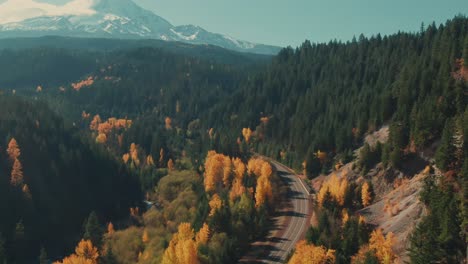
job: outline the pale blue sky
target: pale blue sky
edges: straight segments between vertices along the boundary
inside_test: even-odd
[[[348,40],[362,33],[369,36],[376,33],[389,34],[399,31],[415,31],[419,30],[421,22],[430,23],[435,20],[438,24],[443,22],[457,14],[468,14],[468,0],[302,0],[133,0],[138,4],[153,11],[175,25],[194,24],[213,32],[228,34],[236,38],[262,43],[284,46],[290,45],[295,46],[299,45],[306,39],[316,42],[324,42],[334,38]],[[46,2],[59,4],[67,2],[67,0],[37,0]]]

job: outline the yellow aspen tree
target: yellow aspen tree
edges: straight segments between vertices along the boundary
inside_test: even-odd
[[[146,159],[146,164],[149,166],[153,166],[155,165],[152,155],[148,155]]]
[[[107,234],[110,235],[114,234],[115,232],[114,226],[112,222],[109,222],[108,226],[107,227]]]
[[[362,202],[363,206],[365,207],[369,205],[370,205],[371,198],[371,194],[369,188],[369,184],[367,182],[363,182],[365,183],[362,186],[361,192]]]
[[[109,122],[105,122],[103,123],[102,123],[98,125],[98,130],[97,128],[98,133],[102,133],[107,135],[108,134],[112,131],[113,127],[112,126]]]
[[[149,242],[149,238],[148,231],[145,229],[144,229],[142,237],[142,241],[143,243],[147,243]]]
[[[96,138],[96,143],[103,144],[107,142],[107,138],[106,134],[102,133],[100,133]]]
[[[271,184],[268,178],[264,176],[262,176],[257,179],[257,186],[255,196],[256,203],[256,207],[258,207],[264,204],[267,198],[269,202],[273,202],[272,197],[273,197]]]
[[[191,223],[181,223],[178,228],[178,232],[174,234],[169,244],[168,248],[164,252],[161,264],[199,264],[197,253],[197,244],[194,239],[195,235],[194,231],[190,224]]]
[[[28,185],[26,184],[25,184],[22,189],[23,194],[27,199],[31,200],[32,196]]]
[[[172,129],[172,119],[170,117],[166,117],[165,120],[165,128],[168,130]]]
[[[236,178],[233,181],[232,187],[229,193],[229,197],[232,202],[238,197],[239,197],[246,192],[246,189],[241,180],[242,179]]]
[[[123,160],[124,164],[127,164],[128,160],[129,162],[130,154],[126,153],[122,156],[122,162]]]
[[[221,210],[222,205],[222,201],[218,194],[214,194],[209,202],[210,210],[209,216],[213,216],[220,208]]]
[[[265,161],[262,160],[257,158],[253,158],[249,160],[247,166],[247,170],[249,175],[254,175],[258,177],[260,177],[262,174],[262,167]]]
[[[209,227],[205,222],[203,225],[200,229],[196,235],[196,244],[198,245],[203,244],[203,245],[207,244],[208,241],[210,236],[210,231]]]
[[[236,158],[232,160],[232,165],[233,163],[235,177],[241,181],[243,180],[244,175],[246,171],[246,167],[244,163],[243,163],[241,159],[237,158]]]
[[[321,206],[322,206],[327,192],[329,192],[328,184],[324,183],[321,187],[317,195],[317,201],[320,207]]]
[[[21,154],[21,152],[18,144],[15,138],[12,138],[9,142],[7,150],[7,152],[11,161],[15,161]]]
[[[252,131],[250,128],[243,128],[242,130],[242,134],[247,144],[248,143],[249,143],[251,137],[253,132]]]
[[[85,112],[86,111],[82,111],[82,119],[85,120],[83,119],[88,119],[90,116],[90,114]]]
[[[140,162],[138,155],[138,149],[136,144],[134,143],[133,142],[130,146],[130,153],[129,153],[131,158],[135,165],[135,166],[139,166]]]
[[[346,226],[345,225],[349,220],[349,215],[346,209],[343,209],[342,212],[342,227]]]
[[[381,229],[377,229],[372,232],[369,241],[369,248],[375,251],[376,256],[381,263],[392,263],[396,256],[393,250],[394,240],[394,235],[391,231],[385,237],[383,234]]]
[[[302,240],[297,243],[295,252],[287,264],[326,264],[335,262],[335,250],[328,250],[322,246],[316,246],[312,244],[307,244],[305,240]]]
[[[97,248],[93,246],[90,240],[81,240],[78,245],[75,249],[75,254],[70,255],[70,256],[65,258],[61,261],[54,262],[54,264],[97,264],[99,255]]]
[[[205,177],[204,179],[205,191],[210,192],[215,191],[217,187],[221,184],[224,172],[223,166],[224,156],[213,151],[209,151],[207,157],[205,161]]]
[[[169,170],[170,171],[174,170],[175,165],[174,164],[174,163],[172,159],[169,159],[167,166],[167,167]]]
[[[269,162],[263,161],[262,166],[261,164],[261,169],[260,176],[262,177],[266,177],[268,179],[270,178],[273,172],[272,168]]]
[[[17,159],[15,159],[11,173],[10,184],[16,187],[21,186],[23,183],[23,174],[21,162]]]
[[[323,151],[318,150],[316,154],[316,156],[320,161],[321,164],[324,164],[326,162],[327,158],[327,153],[325,152],[321,152]]]
[[[99,126],[99,125],[102,121],[99,115],[95,115],[93,118],[93,119],[90,124],[90,130],[97,131]]]

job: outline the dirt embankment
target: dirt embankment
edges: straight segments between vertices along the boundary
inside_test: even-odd
[[[381,228],[385,234],[389,232],[394,233],[395,237],[394,250],[398,256],[397,263],[403,263],[408,260],[406,250],[409,245],[409,239],[412,232],[421,219],[426,213],[424,205],[420,201],[419,194],[422,189],[424,178],[428,176],[429,172],[429,167],[424,168],[428,163],[421,164],[421,158],[415,155],[414,159],[410,159],[405,162],[404,166],[418,168],[413,170],[409,170],[399,171],[391,169],[386,169],[380,162],[365,175],[354,169],[354,162],[347,163],[339,169],[327,175],[322,175],[312,180],[311,185],[317,192],[325,181],[333,174],[340,178],[345,176],[349,182],[354,182],[361,185],[365,181],[371,181],[374,188],[375,196],[371,205],[357,212],[365,217],[366,221],[377,228]],[[388,141],[389,130],[388,126],[384,126],[379,130],[366,136],[364,141],[372,147],[379,142],[384,143]],[[359,149],[355,152],[358,157]]]

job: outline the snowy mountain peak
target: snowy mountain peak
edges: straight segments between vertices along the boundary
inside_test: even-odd
[[[167,41],[179,41],[194,44],[211,44],[234,50],[268,54],[273,54],[279,51],[278,47],[269,46],[242,41],[223,35],[209,32],[200,27],[191,25],[173,26],[165,19],[139,6],[131,0],[73,0],[63,5],[56,5],[39,2],[32,0],[8,0],[0,5],[0,38],[14,37],[54,35],[82,37],[129,38],[144,38],[159,39]]]

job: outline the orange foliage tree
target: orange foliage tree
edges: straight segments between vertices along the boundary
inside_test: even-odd
[[[221,185],[224,173],[224,163],[225,155],[219,154],[214,151],[209,151],[205,163],[205,176],[204,180],[205,190],[208,192],[216,191],[217,187]]]
[[[396,260],[396,255],[393,250],[393,246],[395,241],[394,234],[390,231],[385,237],[383,234],[381,229],[377,229],[372,232],[369,240],[369,244],[361,247],[356,255],[352,257],[352,263],[362,263],[365,259],[367,254],[370,252],[376,256],[380,263],[392,263]]]
[[[218,194],[214,194],[210,201],[209,200],[210,211],[209,216],[213,216],[220,208],[221,210],[222,205],[222,201]]]
[[[19,186],[21,186],[23,183],[23,175],[22,166],[19,160],[17,159],[15,159],[11,173],[10,184],[16,187]]]
[[[12,138],[9,142],[7,150],[7,152],[11,161],[15,161],[20,155],[21,154],[19,146],[15,138]]]
[[[103,144],[107,142],[107,138],[106,134],[102,133],[100,133],[96,138],[96,143]]]
[[[200,262],[197,255],[197,244],[194,239],[195,235],[194,231],[189,223],[181,223],[178,228],[178,232],[174,234],[169,244],[168,248],[164,252],[162,260],[162,264],[199,264]]]
[[[297,243],[295,252],[287,264],[322,264],[335,263],[335,250],[328,250],[321,246],[316,246],[312,244],[307,244],[305,240],[302,240]]]
[[[90,130],[92,130],[97,131],[99,126],[99,125],[102,121],[99,115],[95,115],[93,118],[93,119],[90,124]]]
[[[170,171],[174,170],[175,165],[174,164],[173,160],[171,159],[169,159],[167,166],[167,167]]]
[[[341,205],[345,204],[344,203],[344,197],[348,187],[348,182],[346,178],[346,177],[339,178],[334,174],[332,174],[332,175],[329,180],[328,180],[323,183],[321,188],[317,196],[317,200],[320,206],[322,206],[327,193],[328,192],[329,192],[332,198]]]
[[[172,119],[170,117],[166,117],[165,120],[165,127],[167,130],[172,129]]]
[[[243,128],[242,130],[242,134],[246,142],[249,143],[251,137],[253,132],[250,128]]]
[[[208,244],[207,243],[210,237],[210,231],[209,227],[205,222],[196,235],[196,241],[197,245],[203,244],[202,245]]]
[[[97,248],[93,246],[90,240],[81,240],[78,245],[75,249],[75,254],[70,255],[70,256],[65,258],[61,261],[54,262],[54,264],[98,264],[97,260],[99,256],[99,254]]]
[[[107,227],[107,231],[108,235],[111,235],[115,233],[115,231],[114,226],[112,222],[109,222],[108,226]]]
[[[149,241],[149,237],[148,233],[146,229],[144,229],[142,237],[142,242],[144,243],[148,243]]]
[[[366,182],[363,183],[361,191],[362,205],[365,207],[369,205],[370,205],[371,199],[372,199],[369,187],[369,184]]]

